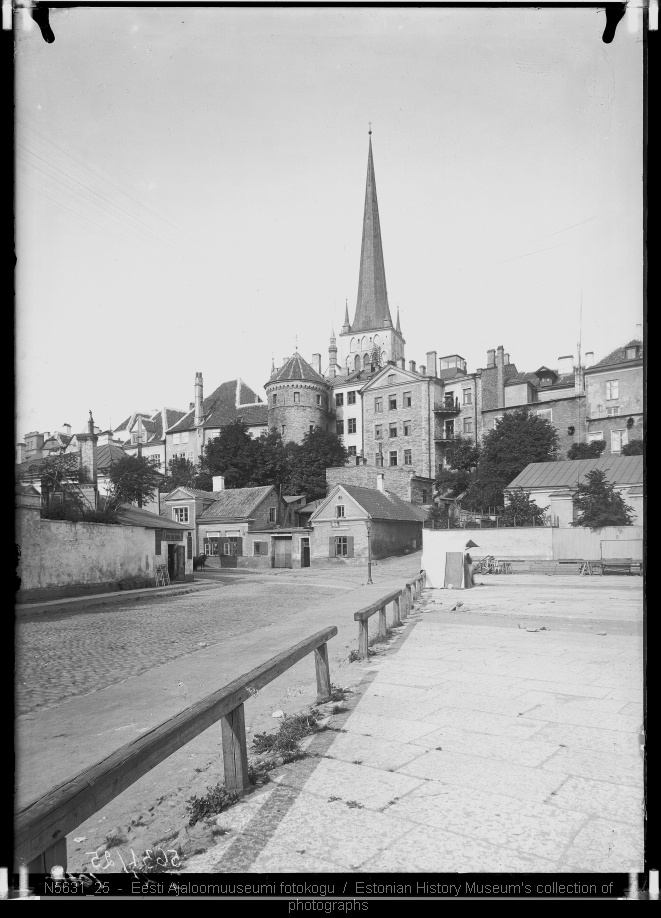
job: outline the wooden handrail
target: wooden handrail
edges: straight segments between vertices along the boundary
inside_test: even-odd
[[[32,872],[46,872],[54,862],[66,868],[66,835],[120,794],[140,778],[198,735],[221,719],[226,790],[240,794],[250,791],[243,705],[245,701],[312,651],[315,655],[318,701],[326,701],[332,696],[326,642],[338,633],[334,625],[316,633],[182,711],[47,793],[19,812],[15,822],[15,858],[18,864],[28,864]],[[58,861],[48,855],[53,849],[57,851]]]
[[[407,617],[413,603],[413,599],[420,594],[426,581],[426,573],[422,571],[417,576],[408,581],[403,589],[397,589],[381,597],[354,614],[354,620],[359,623],[359,655],[367,659],[369,651],[368,622],[369,618],[377,612],[379,613],[379,628],[378,635],[381,640],[385,639],[387,632],[387,623],[386,608],[389,603],[394,603],[394,625],[401,624],[402,619]]]

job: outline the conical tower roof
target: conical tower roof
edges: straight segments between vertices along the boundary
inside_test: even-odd
[[[361,255],[358,294],[354,321],[351,326],[352,332],[377,328],[392,327],[392,323],[388,301],[377,197],[371,139],[370,135]]]
[[[297,351],[285,363],[270,379],[266,385],[284,381],[299,380],[326,384],[326,380],[321,375],[315,371],[311,365],[305,361]]]

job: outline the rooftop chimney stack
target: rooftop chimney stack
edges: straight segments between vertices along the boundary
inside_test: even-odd
[[[426,366],[424,365],[420,365],[419,370],[420,374],[424,376],[426,375]]]
[[[16,464],[20,464],[26,461],[26,443],[18,443],[16,446]]]
[[[584,368],[590,368],[594,363],[594,351],[586,351],[584,358]]]
[[[225,490],[225,480],[224,476],[212,476],[212,491],[216,492]]]
[[[505,353],[505,356],[504,361],[505,365],[509,365],[510,363],[510,357],[509,353]]]
[[[560,376],[573,373],[574,369],[574,360],[573,355],[566,355],[558,358],[558,373]]]
[[[311,364],[313,368],[317,373],[321,375],[321,353],[314,353],[312,356],[312,360]]]
[[[409,364],[409,369],[412,373],[416,371],[416,362],[410,359]]]
[[[194,419],[194,425],[199,428],[203,422],[203,377],[201,372],[196,372],[195,379],[195,395],[194,408],[195,412]]]
[[[432,351],[426,353],[427,366],[429,370],[429,376],[433,377],[437,377],[437,352]]]
[[[496,407],[501,408],[504,406],[504,348],[502,345],[497,347],[496,354],[497,384],[497,396],[498,402]]]
[[[64,423],[62,426],[64,434],[67,436],[71,436],[71,425],[68,423]]]
[[[487,352],[487,368],[491,368],[495,367],[495,349],[489,349]]]
[[[380,492],[385,493],[385,473],[377,473],[377,488]]]
[[[406,367],[406,363],[405,358],[400,358],[397,362],[397,364],[401,369],[405,369]]]

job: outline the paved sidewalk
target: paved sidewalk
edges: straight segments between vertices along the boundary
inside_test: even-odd
[[[643,870],[642,655],[641,636],[571,630],[550,617],[544,630],[463,620],[460,613],[448,620],[448,591],[428,591],[391,651],[363,664],[364,676],[348,700],[350,711],[331,717],[330,729],[314,736],[306,747],[309,757],[278,770],[273,782],[217,817],[217,824],[229,830],[214,847],[186,862],[186,872],[320,872],[348,870],[370,872],[622,872]],[[478,590],[459,595],[472,606]]]

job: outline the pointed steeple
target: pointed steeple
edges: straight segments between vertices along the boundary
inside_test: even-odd
[[[397,309],[397,313],[396,330],[400,335],[401,333],[400,317],[399,310],[399,306]]]
[[[370,130],[367,176],[358,292],[355,318],[350,330],[354,332],[378,328],[393,327],[388,303],[375,178]]]
[[[345,317],[343,325],[341,330],[343,334],[350,333],[350,326],[348,310],[348,303],[345,298]]]

